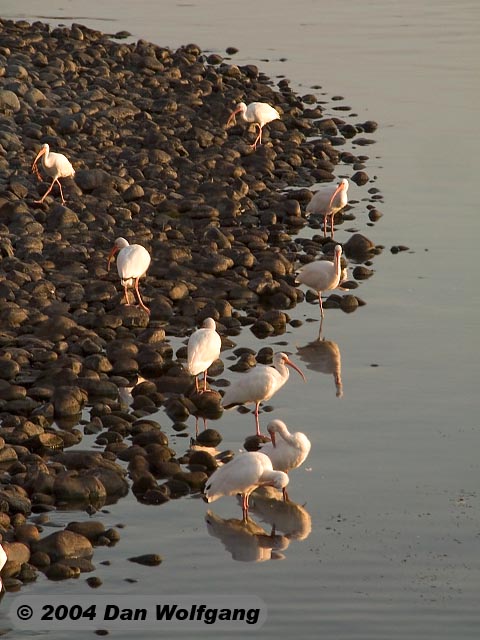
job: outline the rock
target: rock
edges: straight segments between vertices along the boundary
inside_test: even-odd
[[[53,401],[55,416],[59,418],[78,415],[81,411],[87,398],[85,392],[78,387],[68,386],[59,386],[55,388],[52,400]]]
[[[374,243],[363,235],[355,232],[343,246],[344,251],[347,257],[359,260],[369,255],[375,248]]]
[[[19,513],[25,515],[29,515],[31,511],[31,503],[25,492],[21,487],[11,484],[13,485],[7,485],[0,489],[0,505],[3,501],[4,505],[3,510],[8,510],[9,514],[14,514]]]
[[[199,450],[191,453],[189,457],[189,465],[200,465],[206,469],[210,471],[214,471],[218,466],[216,459],[207,451]]]
[[[41,552],[46,554],[55,562],[67,558],[90,558],[93,554],[93,548],[91,543],[85,536],[71,531],[66,530],[55,532],[37,541],[32,544],[32,551],[35,553]]]
[[[50,580],[63,580],[68,579],[75,578],[79,577],[80,573],[80,569],[76,567],[72,567],[63,563],[59,562],[51,565],[47,567],[45,573],[46,577]]]
[[[86,478],[91,477],[99,481],[106,492],[107,499],[107,503],[111,503],[128,494],[129,486],[123,475],[123,470],[118,466],[118,470],[110,469],[103,467],[96,469],[91,469],[86,472]]]
[[[96,588],[100,587],[103,583],[101,579],[97,576],[93,576],[86,579],[86,583],[92,588]]]
[[[129,561],[146,566],[158,566],[162,561],[162,557],[157,554],[144,554],[139,556],[128,558]]]
[[[16,361],[9,359],[11,358],[0,357],[0,379],[7,380],[11,380],[15,378],[18,374],[20,370],[20,367]]]
[[[85,504],[92,504],[95,506],[104,505],[107,494],[104,486],[100,480],[94,476],[90,475],[77,475],[77,472],[69,471],[56,476],[53,485],[53,492],[57,502],[61,502]]]
[[[107,172],[102,169],[89,169],[83,170],[76,171],[75,177],[75,181],[84,192],[89,192],[95,189],[110,186],[113,182],[113,178]]]
[[[17,541],[22,542],[26,545],[30,544],[31,542],[40,539],[40,534],[38,528],[33,524],[25,523],[25,524],[18,526],[15,531],[15,537]]]
[[[368,174],[364,171],[357,171],[351,178],[351,180],[359,186],[366,184],[369,180],[369,178]]]
[[[39,568],[43,568],[49,566],[50,562],[50,558],[47,553],[38,551],[39,552],[34,552],[31,556],[30,561],[32,565]]]
[[[16,94],[11,91],[3,89],[0,89],[0,112],[7,114],[15,113],[19,111],[21,107],[20,102]]]
[[[21,566],[24,563],[28,563],[30,559],[30,550],[27,544],[22,542],[3,542],[2,545],[7,556],[7,563],[2,571],[2,575],[14,575],[14,573],[9,572],[9,564]]]
[[[105,527],[102,522],[93,520],[82,522],[71,522],[67,525],[66,529],[69,531],[80,534],[85,537],[93,544],[94,544],[99,537],[105,533]]]
[[[222,440],[222,436],[217,430],[209,428],[202,431],[196,436],[196,440],[198,444],[209,447],[216,447],[220,444]]]

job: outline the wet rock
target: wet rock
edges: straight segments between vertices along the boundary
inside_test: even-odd
[[[163,560],[161,556],[157,554],[145,554],[129,558],[128,559],[129,561],[146,566],[158,566]]]
[[[57,502],[63,502],[79,504],[83,504],[104,505],[107,494],[105,487],[99,479],[92,475],[77,475],[77,472],[66,472],[56,476],[53,485],[53,493]]]
[[[191,453],[189,457],[189,466],[195,465],[199,465],[209,471],[214,471],[218,466],[217,460],[209,453],[206,451],[198,450]]]
[[[166,481],[162,486],[167,487],[171,498],[176,499],[190,494],[190,487],[188,483],[183,480],[179,480],[174,478],[172,478]]]
[[[260,450],[262,444],[271,440],[268,436],[260,435],[262,436],[252,435],[254,436],[249,436],[245,439],[244,443],[244,447],[246,451],[256,451]]]
[[[77,567],[73,567],[61,562],[57,562],[52,564],[46,568],[45,573],[46,577],[50,580],[54,581],[59,580],[57,581],[80,577],[80,569]]]
[[[196,436],[197,443],[203,446],[216,448],[221,442],[222,438],[220,433],[214,429],[210,428],[202,431]]]
[[[81,411],[87,398],[86,394],[78,387],[64,386],[60,386],[55,388],[52,400],[54,406],[55,416],[59,418],[78,415]]]
[[[106,491],[107,501],[109,503],[128,494],[128,484],[123,475],[123,470],[119,467],[116,469],[108,469],[104,467],[97,469],[91,469],[86,472],[86,477],[94,478],[99,481]]]
[[[32,565],[38,568],[44,568],[50,566],[50,556],[44,552],[39,551],[32,553],[30,561]]]
[[[18,526],[15,531],[15,537],[17,541],[29,545],[32,541],[37,540],[41,537],[38,529],[34,524],[25,523],[25,524]]]
[[[391,254],[396,254],[402,251],[406,251],[410,249],[406,246],[402,245],[396,245],[391,247]]]
[[[359,186],[366,184],[369,180],[369,178],[368,174],[364,171],[356,171],[351,178],[352,182],[353,182]]]
[[[24,489],[16,485],[11,484],[3,487],[0,491],[0,504],[4,504],[3,510],[8,510],[8,514],[18,514],[28,515],[31,511],[31,503]]]
[[[29,583],[35,581],[38,577],[36,569],[33,565],[27,563],[23,563],[21,567],[20,571],[18,575],[18,579],[25,583]]]
[[[55,562],[62,559],[69,558],[90,558],[93,554],[93,550],[91,542],[84,536],[78,533],[66,530],[55,532],[37,541],[32,544],[32,551],[35,553],[41,552],[47,554],[51,560]]]
[[[181,468],[177,461],[171,460],[150,460],[150,469],[154,475],[158,478],[170,478],[181,472]]]
[[[355,232],[343,246],[344,251],[348,258],[352,258],[358,260],[364,260],[375,248],[374,243],[363,235]]]
[[[368,216],[370,221],[375,222],[379,220],[383,215],[381,212],[374,208],[373,208],[369,210]]]
[[[103,583],[101,579],[100,578],[96,576],[91,576],[93,577],[89,577],[86,579],[86,583],[92,588],[96,588],[100,587]]]
[[[346,295],[341,298],[340,305],[341,309],[346,313],[350,313],[356,310],[359,305],[356,297],[352,295]]]
[[[2,545],[7,556],[7,562],[2,571],[2,576],[12,576],[17,574],[22,564],[30,562],[30,550],[28,544],[21,542],[3,542]]]
[[[359,280],[363,280],[368,278],[372,276],[374,272],[370,269],[362,265],[361,265],[354,267],[352,274],[355,279]]]
[[[179,481],[186,483],[190,488],[191,492],[201,491],[208,477],[206,473],[202,471],[181,471],[176,473],[173,479]]]
[[[102,522],[93,520],[81,522],[71,522],[67,525],[66,529],[73,532],[81,535],[88,539],[92,544],[95,544],[97,539],[105,533],[105,527]]]

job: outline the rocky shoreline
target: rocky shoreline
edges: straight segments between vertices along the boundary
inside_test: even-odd
[[[233,339],[247,326],[259,338],[283,334],[291,320],[287,311],[310,297],[295,286],[295,267],[332,251],[335,243],[321,234],[322,220],[304,217],[314,183],[334,181],[343,175],[365,188],[366,205],[353,201],[336,220],[337,226],[354,220],[361,204],[370,226],[382,216],[375,205],[383,199],[366,172],[368,157],[363,153],[377,124],[323,115],[325,107],[314,94],[298,96],[282,78],[277,86],[254,65],[237,66],[231,58],[204,53],[193,43],[175,51],[143,41],[130,43],[78,25],[53,29],[47,24],[0,20],[0,530],[9,559],[2,573],[6,588],[12,590],[35,578],[39,569],[52,579],[71,578],[92,570],[93,546],[115,544],[120,533],[94,520],[70,523],[65,530],[41,536],[49,512],[57,508],[81,509],[90,514],[132,491],[138,499],[156,505],[200,490],[209,474],[217,467],[217,459],[206,451],[174,452],[158,422],[148,418],[161,407],[179,432],[190,415],[213,419],[221,416],[220,393],[196,395],[193,379],[185,370],[185,347],[174,353],[168,337],[188,336],[207,317],[215,318],[225,351],[232,348],[239,368],[252,366],[252,350],[237,347]],[[107,255],[118,235],[148,248],[153,260],[142,285],[142,295],[152,313],[122,303],[123,292],[115,270],[107,272]],[[34,202],[48,189],[49,182],[38,183],[29,169],[42,143],[66,155],[75,168],[75,179],[63,182],[66,205],[61,205],[56,188],[41,205]],[[264,144],[254,151],[249,147],[255,134],[243,126],[224,127],[232,108],[239,102],[268,101],[282,116],[264,128]],[[347,287],[354,291],[359,281],[372,276],[372,258],[382,250],[356,229],[342,245],[350,264],[356,264]],[[352,312],[365,301],[352,294],[330,296],[324,305]],[[84,434],[94,434],[103,451],[67,450],[81,442]],[[201,444],[216,446],[221,438],[214,428],[200,433]],[[265,347],[256,360],[267,363],[273,352]],[[209,372],[213,377],[223,373],[223,364],[218,360]],[[348,113],[349,109],[334,101],[327,110]],[[320,230],[311,238],[301,238],[305,226]],[[125,402],[122,390],[133,387],[133,401]],[[342,149],[351,142],[358,153]]]

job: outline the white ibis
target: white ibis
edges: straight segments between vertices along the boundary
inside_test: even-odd
[[[32,170],[41,182],[41,176],[37,164],[41,157],[44,169],[47,174],[53,178],[52,183],[41,199],[34,202],[38,203],[42,203],[53,188],[56,182],[58,184],[62,200],[62,204],[65,204],[65,201],[60,181],[61,178],[68,178],[76,175],[72,165],[65,155],[60,153],[50,152],[49,145],[45,143],[37,155],[32,165]]]
[[[149,310],[145,305],[142,300],[139,290],[139,281],[140,277],[144,276],[149,266],[151,259],[149,252],[143,246],[136,244],[130,245],[126,239],[120,237],[115,240],[114,245],[109,255],[107,269],[109,270],[111,261],[118,251],[117,264],[117,270],[124,288],[126,303],[128,306],[128,286],[134,286],[140,305],[148,314]]]
[[[0,543],[0,573],[7,561],[7,555],[2,545]],[[2,588],[2,581],[0,577],[0,591]]]
[[[306,207],[306,213],[309,214],[313,213],[323,215],[324,219],[323,225],[324,237],[327,231],[327,218],[330,217],[331,227],[331,237],[334,238],[334,215],[348,204],[347,192],[349,185],[348,179],[343,178],[338,185],[330,185],[323,187],[317,191]]]
[[[271,459],[273,468],[287,473],[291,470],[299,467],[307,457],[311,448],[311,443],[307,436],[301,432],[290,433],[285,423],[281,420],[275,419],[270,422],[267,428],[271,438],[271,442],[266,443],[261,446],[261,452],[265,454]],[[284,500],[288,499],[287,491],[284,487],[283,492]]]
[[[226,391],[222,400],[222,404],[224,408],[229,408],[234,405],[241,404],[255,403],[255,411],[256,431],[257,435],[261,435],[258,416],[259,412],[259,406],[262,401],[269,400],[287,381],[289,377],[289,370],[286,365],[290,366],[298,372],[305,381],[305,377],[303,373],[288,357],[284,352],[277,352],[273,358],[273,366],[259,364],[254,367],[242,375],[241,379],[229,387]]]
[[[227,123],[227,127],[233,122],[235,122],[235,117],[238,113],[247,123],[253,123],[258,129],[258,135],[251,147],[256,150],[257,145],[262,143],[262,130],[265,125],[274,120],[280,119],[280,115],[276,109],[266,103],[260,102],[252,102],[247,106],[244,102],[240,102],[231,114]]]
[[[287,486],[289,479],[287,473],[273,470],[272,463],[269,457],[262,453],[258,452],[246,452],[235,456],[232,460],[216,470],[210,477],[205,486],[205,500],[210,503],[224,496],[242,494],[242,511],[244,523],[248,520],[248,504],[249,496],[255,488],[266,485],[273,486],[280,490]]]
[[[221,339],[216,330],[216,324],[214,319],[209,317],[204,320],[202,327],[193,333],[188,340],[187,355],[187,364],[188,370],[195,378],[196,391],[199,392],[199,388],[197,375],[203,372],[204,377],[203,391],[207,392],[207,371],[211,364],[219,357],[221,348]]]
[[[340,283],[342,274],[341,264],[342,246],[337,244],[334,251],[334,261],[322,260],[317,260],[306,264],[296,273],[296,279],[299,284],[303,284],[316,291],[318,295],[321,318],[323,321],[324,313],[321,295],[322,291],[332,290],[338,287]]]

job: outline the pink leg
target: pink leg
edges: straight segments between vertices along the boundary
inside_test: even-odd
[[[253,149],[256,149],[258,143],[262,144],[261,143],[262,129],[256,122],[255,125],[259,127],[259,132],[253,144],[251,145]]]
[[[126,304],[127,306],[131,306],[130,305],[128,297],[128,290],[127,285],[124,285],[124,292]]]
[[[196,392],[199,393],[199,388],[198,379],[196,375],[195,378],[195,382]]]
[[[259,421],[259,404],[261,403],[256,403],[255,412],[254,412],[256,424],[256,434],[257,436],[261,436]]]
[[[319,290],[318,294],[320,310],[321,317],[323,320],[324,314],[323,305],[321,296],[321,292]]]
[[[203,392],[206,393],[210,393],[214,391],[211,389],[207,389],[207,371],[209,370],[205,370],[204,375],[204,379]]]
[[[321,315],[320,321],[319,332],[318,336],[318,340],[322,340],[322,333],[324,317],[322,316]]]
[[[141,307],[148,313],[150,313],[150,311],[144,304],[139,291],[139,278],[136,278],[135,281],[135,290],[137,294],[138,299]]]
[[[52,182],[50,186],[46,192],[40,200],[36,200],[35,203],[42,203],[51,191],[54,185],[58,180],[56,177]]]
[[[330,217],[331,221],[331,237],[333,240],[334,236],[334,213],[332,213]]]
[[[243,522],[248,522],[248,495],[244,494],[243,493],[242,500],[242,510]]]
[[[323,231],[324,237],[326,237],[327,231],[327,220],[328,214],[325,214],[324,216],[323,227]]]
[[[59,187],[62,200],[62,204],[65,204],[65,200],[64,198],[62,189],[60,181],[57,178],[57,182]]]

